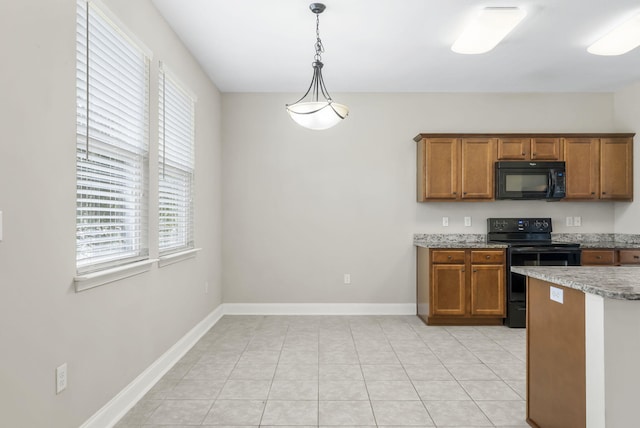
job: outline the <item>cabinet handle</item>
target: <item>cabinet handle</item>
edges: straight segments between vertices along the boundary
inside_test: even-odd
[[[463,195],[466,195],[467,193],[468,192],[463,192]]]
[[[603,195],[606,195],[606,192],[602,192]]]
[[[525,152],[522,152],[521,155],[524,156],[525,156]]]
[[[598,255],[597,257],[596,255],[596,259],[601,259],[602,257]]]
[[[452,259],[452,256],[450,255],[446,257],[449,259]]]
[[[462,269],[461,272],[465,272],[465,269]]]
[[[531,154],[534,156],[538,154],[535,152]]]
[[[451,193],[454,195],[455,195],[458,193],[456,192]]]
[[[640,257],[640,256],[636,255],[634,255],[633,258],[635,259],[639,259]]]
[[[474,268],[473,272],[477,272],[476,268],[475,270]]]
[[[595,195],[595,192],[591,192],[591,195]]]
[[[486,259],[490,259],[492,257],[490,255],[486,255]]]

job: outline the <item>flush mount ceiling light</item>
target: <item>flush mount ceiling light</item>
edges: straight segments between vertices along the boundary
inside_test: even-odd
[[[316,39],[314,60],[312,64],[313,70],[313,75],[311,83],[307,91],[299,100],[292,104],[286,104],[287,111],[293,120],[300,125],[306,128],[316,130],[323,130],[333,127],[347,116],[349,112],[347,106],[333,102],[326,88],[322,75],[322,70],[323,64],[321,60],[321,54],[325,51],[319,34],[319,16],[325,9],[325,5],[320,3],[312,3],[309,7],[316,16]]]
[[[462,54],[478,54],[485,53],[491,50],[509,33],[515,28],[526,15],[525,11],[516,7],[489,7],[480,10],[476,17],[466,28],[451,48],[454,52]]]
[[[618,26],[593,44],[586,50],[591,54],[612,56],[625,54],[640,45],[640,12],[634,16],[634,17]]]

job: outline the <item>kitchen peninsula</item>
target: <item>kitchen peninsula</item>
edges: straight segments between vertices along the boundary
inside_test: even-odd
[[[527,420],[533,427],[580,427],[593,428],[638,426],[637,403],[637,388],[640,383],[640,373],[637,369],[640,353],[640,270],[635,267],[527,267],[511,267],[512,271],[527,276]]]

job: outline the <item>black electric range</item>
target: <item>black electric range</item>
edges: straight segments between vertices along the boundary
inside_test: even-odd
[[[507,315],[505,319],[505,325],[512,327],[526,327],[526,277],[510,272],[511,266],[575,266],[580,265],[580,245],[577,243],[554,240],[551,235],[552,229],[552,223],[551,218],[487,218],[487,242],[507,244]]]

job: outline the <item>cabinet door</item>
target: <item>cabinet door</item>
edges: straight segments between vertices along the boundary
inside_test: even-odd
[[[628,138],[606,138],[600,140],[600,151],[601,155],[600,170],[600,198],[611,200],[630,200],[633,198],[632,143],[632,139]]]
[[[583,249],[581,252],[581,265],[585,266],[592,265],[607,265],[611,266],[615,264],[615,250],[605,249]]]
[[[567,138],[563,140],[564,146],[564,157],[566,165],[566,199],[598,199],[599,152],[599,140],[587,138]]]
[[[434,138],[425,140],[424,181],[424,199],[458,199],[458,178],[459,174],[458,165],[458,150],[459,141],[455,138]]]
[[[531,139],[529,138],[499,138],[497,141],[497,160],[524,160],[529,159],[529,154]]]
[[[543,137],[541,138],[533,138],[531,141],[531,160],[562,160],[561,143],[561,138],[551,138]]]
[[[444,264],[442,265],[432,265],[432,283],[431,304],[430,309],[431,315],[465,315],[465,270],[464,265]]]
[[[471,265],[471,315],[486,315],[503,317],[506,315],[505,306],[506,297],[505,290],[505,270],[504,265]]]
[[[489,138],[464,138],[461,143],[461,190],[462,192],[461,199],[492,199],[494,196],[494,163],[496,159],[496,150],[495,139]]]

